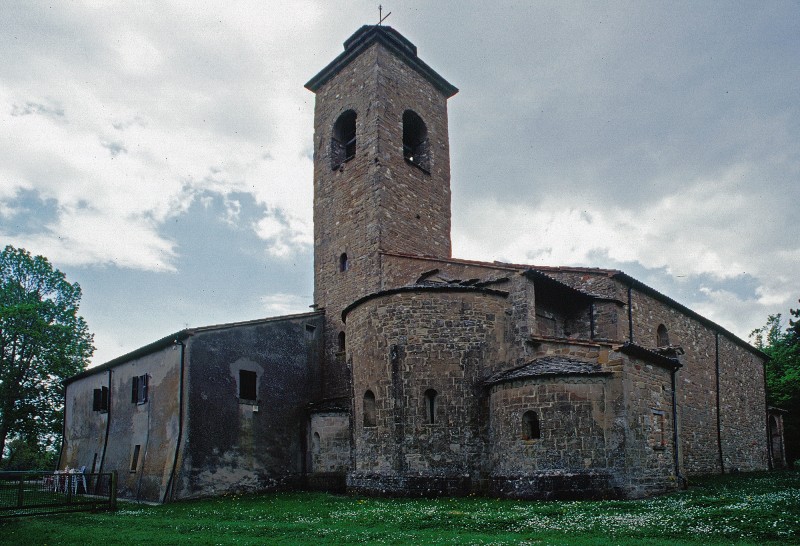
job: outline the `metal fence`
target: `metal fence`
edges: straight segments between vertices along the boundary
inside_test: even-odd
[[[79,511],[112,510],[116,508],[116,488],[117,484],[116,473],[60,473],[36,471],[23,471],[21,472],[0,472],[0,518]]]

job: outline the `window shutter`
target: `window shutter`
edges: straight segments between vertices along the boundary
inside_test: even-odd
[[[139,387],[140,392],[140,396],[139,401],[142,403],[147,402],[148,398],[148,375],[144,375],[140,376]]]
[[[101,394],[101,410],[108,411],[109,407],[109,389],[106,387],[102,387]]]
[[[139,377],[135,376],[134,378],[133,376],[132,391],[132,400],[131,398],[132,403],[138,403],[139,399]]]

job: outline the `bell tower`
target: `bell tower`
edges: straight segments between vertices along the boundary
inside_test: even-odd
[[[341,312],[347,305],[370,293],[386,288],[381,266],[381,253],[387,252],[450,257],[450,173],[447,110],[447,99],[459,91],[418,58],[416,47],[390,26],[364,25],[344,43],[344,51],[305,85],[316,94],[314,128],[314,304],[326,312],[326,397],[349,396],[345,355],[346,338]]]

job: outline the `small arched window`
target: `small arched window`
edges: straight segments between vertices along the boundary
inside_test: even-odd
[[[411,110],[406,110],[403,115],[403,151],[404,157],[408,162],[417,166],[426,172],[430,172],[430,147],[426,125],[420,116]]]
[[[436,403],[438,394],[436,390],[432,389],[427,389],[424,394],[425,407],[426,423],[429,424],[436,424],[437,412]]]
[[[346,253],[342,253],[339,258],[339,270],[340,272],[344,272],[348,270],[349,266],[348,256]]]
[[[341,114],[334,124],[331,139],[331,146],[330,153],[332,170],[336,170],[355,156],[356,148],[356,113],[352,110],[348,110]]]
[[[657,329],[657,347],[668,347],[670,344],[667,329],[664,324],[660,324]]]
[[[538,416],[535,411],[526,411],[522,417],[522,439],[527,440],[540,439],[540,429]]]
[[[340,331],[338,335],[338,351],[341,353],[345,352],[346,348],[346,336],[344,331]]]
[[[368,390],[364,393],[363,400],[363,427],[372,427],[376,426],[376,402],[374,393],[370,390]]]

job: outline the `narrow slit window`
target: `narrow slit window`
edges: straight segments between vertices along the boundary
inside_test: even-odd
[[[403,154],[406,161],[420,168],[427,173],[430,172],[430,149],[427,128],[424,122],[420,116],[411,110],[406,110],[403,115]]]
[[[669,337],[667,329],[664,324],[660,324],[657,329],[657,347],[668,347],[670,344]]]
[[[364,395],[363,400],[363,427],[372,427],[376,426],[376,402],[374,393],[371,390],[367,390]]]
[[[341,354],[342,353],[346,351],[346,335],[344,331],[340,331],[338,335],[338,340],[337,338],[338,346],[338,350]]]
[[[352,110],[348,110],[340,115],[333,127],[330,153],[332,170],[337,170],[346,162],[355,157],[356,149],[356,113]]]
[[[655,450],[662,450],[666,448],[665,421],[665,413],[660,410],[652,410],[652,445]]]
[[[346,253],[342,253],[339,258],[339,270],[340,272],[344,272],[348,270],[349,266],[348,256]]]
[[[253,401],[257,400],[257,375],[255,371],[240,370],[239,375],[239,398],[243,400]]]
[[[522,417],[522,440],[528,440],[539,439],[541,435],[540,432],[540,426],[538,417],[535,411],[526,411]]]
[[[437,400],[438,394],[436,390],[432,389],[426,390],[424,396],[425,406],[426,424],[435,424],[437,417]]]
[[[138,467],[140,451],[141,446],[137,444],[134,448],[131,460],[130,471],[132,472],[136,472]]]

